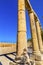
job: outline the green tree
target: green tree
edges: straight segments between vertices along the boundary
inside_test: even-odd
[[[32,39],[31,38],[27,40],[27,42],[31,41],[32,43]]]

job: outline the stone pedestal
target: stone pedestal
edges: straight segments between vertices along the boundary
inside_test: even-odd
[[[39,46],[41,52],[43,53],[43,46],[42,41],[41,32],[39,22],[40,21],[36,20],[36,26],[38,38]]]
[[[16,63],[15,64],[10,62],[9,64],[12,65],[31,65],[29,55],[28,57],[27,51],[28,50],[24,49],[23,54],[19,57],[20,56],[15,57],[15,61]]]
[[[36,60],[35,65],[43,65],[42,62],[43,61],[37,61]]]

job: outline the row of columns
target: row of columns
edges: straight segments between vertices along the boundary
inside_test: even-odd
[[[39,50],[38,41],[36,29],[35,22],[34,15],[33,11],[29,11],[30,23],[31,30],[32,40],[33,52],[35,54],[39,54]]]
[[[21,56],[22,52],[23,54],[23,49],[27,49],[27,43],[26,30],[26,19],[25,15],[26,17],[25,12],[25,0],[18,0],[18,32],[17,45],[17,55],[20,56]],[[33,53],[35,54],[39,54],[41,50],[42,51],[43,51],[42,44],[41,34],[40,29],[38,18],[37,20],[35,20],[34,13],[32,10],[30,11],[28,11],[30,19],[30,23],[31,31],[32,39],[33,43],[32,41],[33,49]],[[40,51],[39,49],[40,46]]]
[[[33,47],[33,51],[35,54],[39,54],[41,50],[42,53],[43,51],[43,46],[42,41],[41,32],[40,28],[39,21],[37,18],[35,19],[34,13],[31,9],[31,11],[28,11],[30,18],[30,23],[31,31],[32,39],[33,43],[32,41]]]
[[[38,39],[39,47],[40,50],[43,54],[43,45],[42,41],[41,32],[39,21],[39,20],[36,19],[36,27]]]

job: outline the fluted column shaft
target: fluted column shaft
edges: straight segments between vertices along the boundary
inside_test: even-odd
[[[43,52],[43,46],[42,41],[41,32],[39,22],[37,19],[36,23],[37,33],[38,37],[39,47],[41,52]]]
[[[27,49],[27,43],[26,30],[26,23],[25,10],[25,0],[18,0],[18,33],[17,46],[17,55],[19,56],[23,53],[23,49]]]
[[[34,13],[33,12],[29,12],[30,20],[31,31],[33,44],[33,51],[36,55],[37,54],[39,53],[39,49],[37,37],[36,28],[35,24]]]

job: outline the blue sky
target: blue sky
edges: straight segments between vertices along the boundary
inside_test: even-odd
[[[0,42],[16,42],[17,40],[17,22],[18,22],[17,18],[17,14],[18,8],[17,10],[18,5],[17,7],[18,3],[17,1],[19,0],[0,0]],[[30,2],[34,10],[37,14],[40,20],[40,22],[43,29],[43,16],[42,18],[43,14],[43,0],[30,0]],[[28,23],[30,23],[28,13],[26,11],[26,15],[27,29],[27,39],[30,38],[31,38],[30,28],[30,24]]]

